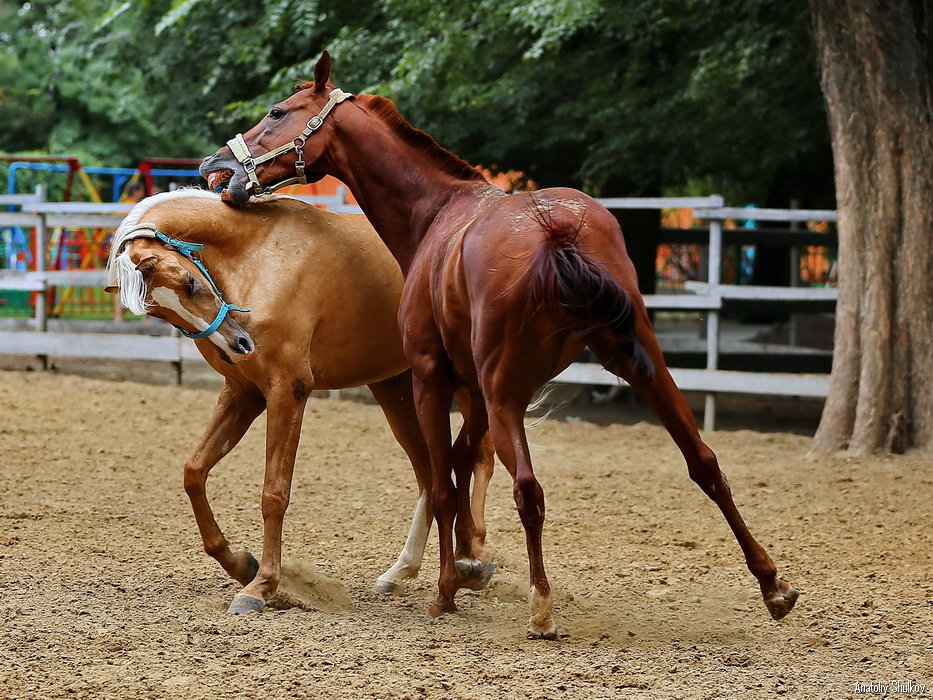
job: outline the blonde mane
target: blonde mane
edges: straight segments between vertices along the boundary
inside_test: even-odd
[[[121,253],[124,246],[129,240],[138,237],[137,229],[144,216],[154,206],[163,202],[181,199],[210,199],[219,200],[220,196],[212,192],[197,188],[183,188],[174,191],[159,193],[143,199],[136,204],[122,221],[117,229],[111,237],[110,255],[108,261],[108,269],[112,268],[114,258]]]

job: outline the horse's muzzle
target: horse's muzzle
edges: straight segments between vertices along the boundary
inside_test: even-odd
[[[255,344],[249,333],[236,322],[233,318],[228,315],[225,319],[220,329],[222,336],[233,355],[239,360],[244,359],[255,351]]]
[[[222,199],[226,202],[235,206],[240,206],[246,204],[250,198],[250,194],[244,183],[247,179],[245,174],[241,175],[239,171],[235,173],[228,183],[226,188],[221,194]]]
[[[247,176],[241,164],[236,160],[228,147],[224,146],[213,154],[204,158],[199,168],[199,173],[207,181],[209,189],[215,191],[226,186],[221,193],[223,200],[238,206],[246,203],[249,199],[250,195],[245,186]]]
[[[255,347],[254,343],[249,335],[244,332],[243,333],[228,343],[235,354],[244,356],[248,355],[254,351]]]

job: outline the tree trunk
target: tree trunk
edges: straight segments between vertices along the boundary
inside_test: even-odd
[[[810,0],[821,73],[821,84],[828,111],[835,166],[839,240],[838,276],[839,284],[833,366],[828,397],[810,454],[828,454],[844,448],[858,455],[884,450],[899,453],[912,446],[933,448],[933,176],[933,0]]]

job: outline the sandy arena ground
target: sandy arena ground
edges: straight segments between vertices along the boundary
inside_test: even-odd
[[[492,482],[488,510],[490,544],[500,568],[488,590],[459,594],[460,614],[431,621],[425,615],[436,581],[436,547],[431,542],[422,575],[398,597],[386,599],[370,592],[371,583],[397,555],[416,495],[411,471],[375,406],[317,398],[310,402],[284,537],[290,577],[277,608],[242,618],[224,614],[237,586],[203,551],[181,482],[181,467],[207,419],[216,392],[32,372],[0,372],[0,698],[625,698],[859,698],[856,683],[887,683],[890,697],[933,697],[933,602],[931,505],[933,477],[929,455],[807,461],[807,437],[787,433],[717,432],[709,435],[752,530],[770,548],[783,574],[805,592],[789,618],[772,622],[721,515],[688,478],[681,458],[663,430],[651,424],[609,425],[548,419],[529,434],[549,504],[544,546],[563,636],[557,643],[525,640],[526,550],[507,475],[501,468]],[[231,542],[259,553],[263,419],[212,476],[208,492]]]

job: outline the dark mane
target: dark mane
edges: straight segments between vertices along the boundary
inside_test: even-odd
[[[474,167],[442,147],[428,134],[410,125],[397,110],[392,102],[386,98],[377,95],[363,94],[356,97],[356,102],[393,129],[400,138],[430,158],[432,162],[449,174],[459,179],[485,181],[484,176]]]
[[[381,96],[369,94],[360,94],[355,97],[355,102],[377,117],[394,130],[400,138],[429,157],[433,163],[453,176],[461,179],[485,181],[485,176],[470,164],[443,148],[428,134],[410,125],[401,115],[390,100]],[[315,85],[313,80],[295,85],[296,90],[312,89]]]

